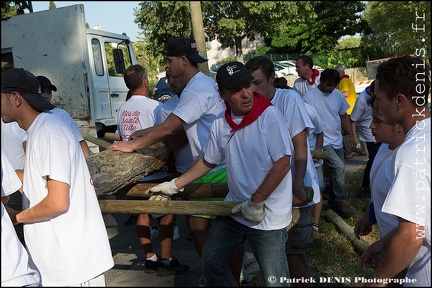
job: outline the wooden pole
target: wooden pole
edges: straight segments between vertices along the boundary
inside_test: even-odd
[[[228,192],[228,188],[227,184],[215,184],[217,183],[209,184],[204,184],[192,183],[184,186],[184,191],[175,196],[183,198],[192,197],[210,197],[225,198]],[[138,183],[133,186],[126,194],[126,196],[135,197],[148,197],[150,196],[147,192],[148,189],[154,186],[158,185],[158,183]]]
[[[311,152],[310,150],[312,156],[317,159],[327,159],[328,157],[328,152],[324,151],[311,150]]]
[[[93,143],[101,147],[102,148],[106,149],[112,144],[108,142],[103,140],[87,134],[86,134],[82,136],[84,137],[84,139]]]
[[[114,213],[137,214],[162,214],[185,215],[218,215],[223,216],[242,215],[239,213],[234,214],[230,212],[232,208],[241,203],[242,202],[211,201],[162,201],[140,200],[99,200],[99,203],[102,213]]]
[[[192,27],[194,39],[196,42],[198,51],[207,58],[207,52],[205,40],[205,36],[203,22],[201,5],[201,1],[189,1],[190,12],[191,16]],[[198,64],[199,68],[204,74],[209,75],[209,71],[208,62]]]
[[[336,213],[331,209],[329,209],[325,211],[325,216],[330,222],[334,223],[339,231],[352,242],[355,247],[362,253],[368,248],[369,244],[365,242],[365,241],[361,239],[357,239],[355,235],[354,234],[354,230]]]

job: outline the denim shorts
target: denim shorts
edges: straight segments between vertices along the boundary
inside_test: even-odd
[[[310,253],[313,239],[313,227],[312,206],[301,208],[292,208],[295,209],[299,209],[300,217],[294,227],[288,230],[288,238],[285,246],[286,254],[295,254]]]

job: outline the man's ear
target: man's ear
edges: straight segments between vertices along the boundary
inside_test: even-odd
[[[410,104],[410,100],[405,94],[399,93],[395,96],[395,98],[396,110],[399,111],[400,109],[405,107]]]
[[[13,91],[15,92],[12,92],[10,96],[10,101],[16,106],[14,107],[18,107],[21,106],[24,101],[23,97],[19,92]]]

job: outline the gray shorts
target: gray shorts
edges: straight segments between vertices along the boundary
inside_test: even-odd
[[[292,208],[295,209],[299,209],[300,217],[294,227],[288,230],[288,238],[285,246],[286,250],[286,254],[295,254],[310,253],[313,239],[313,225],[312,208],[313,206],[302,208]]]

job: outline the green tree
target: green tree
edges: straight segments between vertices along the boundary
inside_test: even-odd
[[[52,9],[56,9],[56,5],[55,5],[54,1],[49,1],[49,9],[51,10]]]
[[[24,14],[26,10],[32,12],[32,8],[31,1],[2,1],[1,4],[1,20],[6,20],[10,18],[15,15]]]
[[[164,55],[164,48],[167,43],[174,38],[179,37],[192,37],[192,31],[190,18],[189,5],[187,1],[144,1],[140,3],[140,8],[135,9],[134,14],[135,18],[134,22],[138,24],[139,28],[142,29],[143,40],[147,43],[151,55],[155,56]]]
[[[371,33],[362,37],[362,46],[365,47],[368,56],[371,60],[376,59],[407,54],[416,54],[417,49],[424,49],[430,53],[431,46],[431,40],[430,36],[431,26],[431,3],[424,1],[403,1],[399,2],[381,1],[368,1],[365,15],[365,19],[369,24],[372,31]],[[429,54],[428,62],[431,63]],[[412,29],[417,26],[417,30]]]
[[[157,75],[166,67],[161,67],[160,64],[163,60],[163,57],[160,55],[155,57],[150,53],[151,49],[149,49],[149,42],[136,42],[138,43],[133,43],[133,47],[135,52],[138,63],[147,69],[149,82],[152,86],[156,84],[157,80]]]
[[[308,9],[298,9],[299,5],[302,1],[295,2],[277,1],[262,2],[254,1],[201,1],[203,17],[204,29],[207,36],[211,39],[216,39],[221,43],[222,48],[231,47],[235,47],[237,56],[241,55],[242,47],[242,40],[247,39],[253,41],[257,35],[265,36],[272,30],[274,25],[279,25],[283,18],[294,18]],[[192,37],[192,33],[190,13],[188,2],[184,1],[146,1],[140,3],[140,8],[134,11],[135,21],[143,31],[143,38],[150,43],[150,47],[155,55],[163,53],[163,48],[166,43],[173,38],[178,37]]]
[[[365,9],[365,5],[363,1],[333,1],[329,2],[319,1],[312,1],[310,2],[300,3],[298,7],[310,12],[294,19],[287,18],[275,27],[272,34],[265,37],[266,46],[271,47],[273,53],[302,53],[311,52],[330,51],[334,50],[340,38],[347,35],[354,35],[357,33],[367,33],[367,23],[362,17],[362,13]]]

